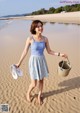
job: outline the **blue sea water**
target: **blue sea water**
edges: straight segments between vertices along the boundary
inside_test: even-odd
[[[12,20],[0,20],[0,29],[1,29],[10,24],[11,22],[12,24]]]

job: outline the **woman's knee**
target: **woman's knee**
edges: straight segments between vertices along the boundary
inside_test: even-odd
[[[35,87],[36,87],[37,83],[36,79],[35,81],[34,79],[31,83],[32,86]]]
[[[43,79],[41,80],[39,80],[39,84],[43,84]]]

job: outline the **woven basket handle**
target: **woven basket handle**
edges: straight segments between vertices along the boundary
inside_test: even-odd
[[[61,67],[63,68],[64,64],[65,61],[62,61],[62,63]],[[70,62],[68,58],[66,58],[66,59],[68,63],[69,65],[70,63]]]
[[[68,64],[70,64],[69,58],[67,58]]]

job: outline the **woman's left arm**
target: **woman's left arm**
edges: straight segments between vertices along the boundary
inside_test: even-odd
[[[46,45],[46,49],[48,53],[49,54],[57,56],[59,56],[67,58],[69,57],[65,54],[58,52],[56,52],[50,49],[50,47],[48,39],[46,37],[45,41]]]

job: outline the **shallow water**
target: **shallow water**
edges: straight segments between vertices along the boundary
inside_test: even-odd
[[[0,29],[2,29],[13,22],[12,20],[0,20]]]
[[[80,25],[72,24],[68,24],[52,23],[44,23],[44,26],[43,35],[47,37],[49,41],[50,46],[52,50],[68,54],[70,60],[72,64],[73,66],[75,62],[75,68],[76,66],[79,67],[80,65]],[[0,52],[0,56],[3,56],[3,53],[6,55],[9,52],[7,51],[11,51],[10,48],[12,47],[14,52],[16,50],[16,46],[20,47],[22,51],[25,44],[25,40],[26,42],[27,37],[31,35],[30,30],[30,26],[32,21],[22,20],[15,20],[10,23],[11,22],[7,22],[9,23],[8,26],[6,26],[1,29],[0,30],[0,51],[4,50],[3,51],[1,54]],[[22,48],[21,46],[22,43]]]

